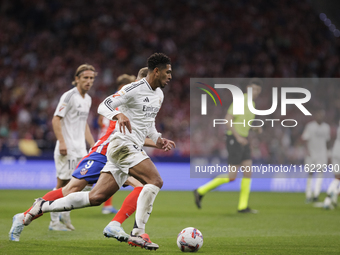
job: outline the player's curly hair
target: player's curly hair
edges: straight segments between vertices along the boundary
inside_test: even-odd
[[[96,73],[95,70],[94,66],[91,65],[86,63],[87,64],[83,64],[78,67],[75,73],[74,77],[79,77],[81,73],[85,71],[90,70],[94,72],[95,72],[95,77],[96,75],[97,77],[97,71]],[[76,86],[77,84],[75,80],[72,83],[72,85]]]
[[[161,69],[165,68],[167,64],[171,64],[171,61],[169,57],[162,53],[154,53],[148,58],[147,63],[148,69],[151,71],[155,69],[157,66],[160,70]]]

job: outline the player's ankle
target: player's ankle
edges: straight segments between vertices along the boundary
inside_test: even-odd
[[[139,236],[145,233],[145,229],[141,228],[133,228],[132,232],[130,233],[135,236]]]
[[[110,224],[115,226],[119,226],[120,228],[121,224],[121,223],[117,221],[111,221]]]

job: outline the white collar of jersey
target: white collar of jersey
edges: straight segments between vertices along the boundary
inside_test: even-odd
[[[150,90],[154,91],[156,90],[153,90],[151,86],[144,77],[143,80],[149,88]]]
[[[80,92],[79,92],[77,87],[75,85],[74,90],[74,91],[80,95]]]
[[[85,98],[87,94],[86,92],[84,95],[83,97],[82,95],[79,91],[77,87],[74,87],[74,89],[78,95],[79,95],[83,98]]]

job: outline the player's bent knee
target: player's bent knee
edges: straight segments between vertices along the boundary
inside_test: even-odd
[[[156,178],[153,183],[150,183],[160,188],[162,188],[163,184],[163,181],[161,177],[157,178]]]
[[[104,194],[92,194],[90,193],[89,199],[91,206],[98,206],[100,205],[108,199],[108,197]]]
[[[161,177],[159,176],[161,175],[153,174],[155,175],[151,175],[147,177],[141,178],[140,180],[144,185],[147,184],[151,184],[156,186],[160,188],[162,188],[163,184],[163,181]]]

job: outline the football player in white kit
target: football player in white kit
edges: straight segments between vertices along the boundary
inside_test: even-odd
[[[340,123],[339,121],[339,126],[337,130],[337,137],[334,144],[332,152],[332,165],[333,169],[332,172],[335,173],[335,177],[330,184],[327,190],[327,196],[324,201],[322,206],[326,209],[334,209],[334,207],[338,205],[337,204],[338,197],[340,190],[340,185],[339,187],[340,181],[340,171],[339,173],[340,167]]]
[[[60,99],[52,120],[53,129],[57,139],[56,146],[54,152],[54,158],[57,176],[57,184],[55,190],[65,186],[69,181],[78,163],[87,153],[85,139],[91,148],[95,143],[89,127],[87,123],[87,119],[90,109],[92,101],[90,96],[87,93],[93,85],[96,74],[95,69],[92,65],[84,64],[77,68],[74,78],[76,78],[72,83],[75,87],[64,93]],[[56,212],[51,212],[51,221],[49,227],[50,230],[65,231],[75,230],[70,219],[70,212],[64,212],[60,213]],[[63,225],[60,220],[64,223]]]
[[[155,53],[148,58],[148,73],[147,77],[139,81],[126,85],[114,95],[110,96],[103,101],[98,108],[98,112],[108,118],[114,120],[118,120],[118,125],[116,125],[116,131],[109,145],[107,152],[108,161],[101,172],[97,185],[89,192],[77,192],[60,199],[47,202],[41,198],[38,198],[33,205],[31,210],[25,215],[24,224],[26,225],[30,224],[33,218],[38,215],[45,212],[71,210],[84,207],[100,205],[116,192],[117,192],[130,175],[145,184],[137,200],[137,207],[135,219],[135,225],[128,240],[128,244],[152,250],[160,248],[157,244],[143,239],[145,232],[145,226],[151,213],[154,200],[163,184],[163,181],[157,169],[142,147],[147,136],[155,143],[158,148],[165,148],[171,145],[175,148],[175,142],[161,137],[155,127],[155,118],[160,108],[163,101],[163,93],[161,89],[167,86],[171,78],[171,63],[169,58],[165,55],[161,53]],[[115,110],[119,106],[119,111]]]
[[[306,126],[302,135],[302,139],[306,142],[307,155],[305,159],[306,170],[309,169],[317,169],[328,163],[328,143],[330,140],[330,126],[324,122],[325,110],[317,110],[315,113],[315,120],[308,123]],[[314,202],[318,201],[318,198],[321,191],[322,179],[322,173],[317,173],[315,180],[314,190],[313,188],[312,181],[313,174],[311,171],[308,175],[305,192],[306,194],[306,203]]]

